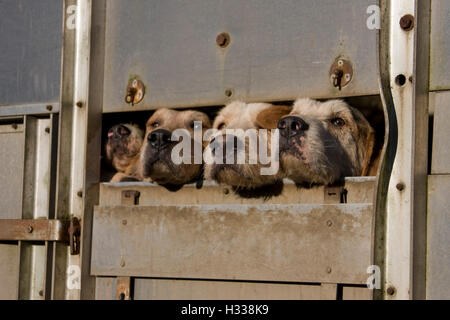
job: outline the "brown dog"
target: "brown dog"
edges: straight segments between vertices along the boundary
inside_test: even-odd
[[[262,188],[281,184],[281,177],[278,171],[271,174],[261,174],[261,169],[271,166],[258,161],[250,163],[249,149],[250,140],[248,135],[237,135],[236,131],[232,133],[230,129],[242,129],[243,131],[251,129],[256,133],[254,142],[258,144],[262,143],[266,145],[268,155],[271,155],[271,131],[267,130],[267,137],[259,135],[260,129],[276,129],[276,126],[279,119],[291,111],[291,107],[283,106],[279,106],[263,103],[255,103],[247,104],[243,102],[236,101],[228,105],[222,109],[214,121],[213,128],[218,130],[210,143],[211,155],[216,156],[219,161],[205,164],[205,177],[211,180],[232,186],[239,195],[244,196],[252,194],[240,191]],[[237,162],[237,145],[240,144],[244,157],[245,162]],[[216,155],[215,150],[220,150],[220,156]],[[227,148],[228,143],[235,148]],[[227,161],[227,156],[232,161]],[[267,195],[262,192],[261,196]],[[269,195],[271,190],[267,190]]]
[[[325,102],[321,102],[309,99],[299,99],[295,103],[291,113],[279,121],[278,126],[280,133],[280,160],[285,176],[291,179],[298,184],[307,187],[318,184],[332,184],[348,176],[368,175],[369,167],[375,139],[374,131],[368,122],[360,112],[341,100],[332,100]]]
[[[139,152],[143,143],[143,132],[137,125],[131,124],[119,124],[110,128],[107,135],[108,139],[106,145],[106,161],[118,172],[111,180],[111,182],[119,182],[125,175],[125,173],[136,160],[139,154]],[[130,172],[127,175],[134,176],[136,175]]]
[[[202,160],[203,150],[206,143],[202,143],[203,131],[212,127],[209,118],[205,113],[191,110],[183,111],[179,111],[168,109],[158,109],[147,122],[146,127],[146,131],[138,165],[138,170],[144,179],[148,178],[157,183],[164,186],[168,189],[174,191],[180,189],[184,184],[201,181],[203,180],[203,164]],[[191,152],[188,156],[189,163],[175,163],[172,152],[177,145],[182,142],[172,141],[172,136],[177,129],[182,129],[190,136],[185,139],[190,139]],[[202,130],[200,133],[200,141],[194,139],[194,129],[200,129],[200,123]],[[200,162],[195,159],[194,153],[195,149],[200,151]]]

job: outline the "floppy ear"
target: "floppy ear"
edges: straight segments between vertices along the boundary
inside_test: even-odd
[[[371,160],[374,148],[375,140],[375,132],[369,123],[361,113],[357,110],[353,110],[353,114],[358,128],[359,139],[358,140],[358,151],[362,170],[361,171],[361,176],[367,176],[369,172],[371,164]]]
[[[256,124],[262,128],[267,129],[276,129],[278,124],[279,120],[290,113],[293,107],[287,106],[280,106],[274,105],[270,107],[265,109],[258,114],[256,120]]]

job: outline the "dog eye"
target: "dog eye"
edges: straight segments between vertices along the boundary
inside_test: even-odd
[[[159,122],[154,122],[149,125],[155,128],[160,126]]]
[[[221,129],[225,128],[225,123],[220,123],[217,128],[219,130],[223,130]]]
[[[333,125],[337,127],[341,127],[345,125],[347,123],[341,118],[333,118],[335,119],[331,119],[330,121]]]

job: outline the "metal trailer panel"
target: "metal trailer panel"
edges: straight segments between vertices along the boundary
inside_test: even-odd
[[[60,90],[62,34],[63,1],[57,0],[24,0],[20,1],[12,0],[0,1],[0,42],[2,46],[0,53],[0,114],[2,114],[2,106],[13,105],[31,105],[43,111],[40,105],[34,105],[38,103],[52,103],[59,102]],[[31,111],[20,108],[16,114]]]
[[[91,274],[99,276],[125,276],[206,279],[218,279],[243,280],[365,284],[368,277],[366,270],[371,264],[371,254],[373,211],[371,204],[317,205],[264,205],[201,205],[157,206],[129,206],[97,207],[94,213]]]
[[[430,79],[430,90],[446,90],[450,89],[450,76],[448,73],[450,66],[450,34],[448,31],[450,28],[450,4],[449,0],[431,0],[431,34]]]
[[[450,92],[439,92],[433,94],[434,98],[434,120],[432,149],[432,153],[431,174],[450,174],[450,125],[449,127],[450,119],[450,108],[448,102],[450,98]]]
[[[210,181],[205,181],[201,190],[198,190],[194,184],[186,185],[180,190],[176,192],[178,196],[174,197],[172,192],[158,185],[150,183],[102,183],[100,186],[100,196],[99,205],[108,206],[121,205],[123,200],[123,193],[129,190],[137,191],[139,194],[136,205],[166,205],[189,204],[262,204],[284,204],[329,203],[330,195],[326,194],[331,190],[327,187],[319,186],[309,189],[303,188],[299,188],[291,181],[285,179],[282,193],[278,196],[276,196],[265,199],[257,198],[242,198],[235,194],[229,186],[222,186]],[[351,177],[346,179],[343,188],[346,193],[346,199],[345,203],[369,203],[373,200],[375,184],[375,177]],[[337,199],[333,198],[333,203],[340,203],[338,195]]]
[[[450,175],[431,175],[428,181],[428,219],[427,224],[428,228],[427,237],[427,299],[450,299],[450,268],[447,267],[450,265],[450,204],[449,198],[450,182]]]
[[[376,31],[368,28],[369,12],[379,2],[372,0],[325,0],[321,1],[305,0],[262,1],[252,0],[243,2],[239,0],[221,1],[194,0],[189,2],[173,1],[111,0],[106,5],[105,81],[103,99],[105,112],[152,109],[163,107],[182,107],[222,105],[233,99],[242,99],[248,102],[259,101],[292,100],[300,96],[317,97],[328,97],[378,94]],[[353,80],[340,91],[333,86],[329,72],[332,65],[339,56],[350,61],[353,66]],[[125,103],[126,90],[129,80],[137,77],[145,84],[145,96],[139,104],[132,106]],[[216,37],[223,32],[229,33],[230,43],[226,48],[218,47]]]

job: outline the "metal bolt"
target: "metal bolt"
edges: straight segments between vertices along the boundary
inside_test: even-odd
[[[402,74],[400,74],[395,78],[395,82],[398,86],[402,87],[401,86],[405,85],[406,81],[406,76]]]
[[[233,91],[231,89],[227,89],[226,91],[225,89],[225,96],[230,97],[233,95]]]
[[[332,271],[331,267],[327,267],[326,272],[330,274]]]
[[[224,188],[223,191],[224,194],[227,195],[229,194],[229,189],[228,188]]]
[[[78,108],[82,108],[83,107],[83,103],[80,101],[79,100],[76,104],[76,105]]]
[[[18,126],[15,122],[14,124],[11,125],[14,130],[17,130]]]
[[[405,189],[405,185],[402,183],[398,183],[396,186],[396,187],[399,191],[403,191]]]
[[[81,190],[77,192],[77,196],[81,198],[83,196],[83,192]]]
[[[47,105],[46,108],[48,111],[52,111],[53,108],[52,105]]]
[[[126,265],[124,260],[122,259],[120,263],[121,268],[122,267],[126,267],[124,266]]]
[[[40,290],[39,292],[39,296],[44,296],[44,294],[43,290]]]
[[[395,293],[396,292],[395,287],[391,286],[389,287],[388,287],[386,291],[388,295],[393,296]]]
[[[127,220],[122,220],[122,224],[125,225],[127,225]]]
[[[329,220],[327,222],[327,226],[330,227],[331,227],[333,223],[331,222],[333,221]]]
[[[400,20],[400,27],[405,31],[409,31],[413,29],[414,27],[414,18],[412,15],[408,14],[405,14]]]
[[[50,133],[50,128],[48,127],[46,127],[45,130],[46,133]]]
[[[228,46],[230,42],[230,38],[229,34],[225,33],[220,33],[216,38],[216,42],[219,47],[224,48]]]
[[[33,229],[32,225],[29,225],[27,231],[29,232],[27,233],[32,233],[33,231]]]

